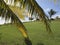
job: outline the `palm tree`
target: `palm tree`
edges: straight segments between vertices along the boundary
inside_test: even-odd
[[[26,45],[32,45],[32,43],[27,33],[27,31],[23,24],[20,20],[20,19],[19,15],[16,15],[11,8],[7,5],[6,4],[3,0],[0,0],[0,16],[3,18],[5,18],[5,20],[9,20],[11,17],[11,23],[15,24],[18,28],[22,34],[24,38]],[[27,7],[29,8],[27,9],[30,14],[33,15],[34,11],[37,13],[38,13],[39,17],[43,18],[42,19],[42,20],[46,26],[46,30],[50,33],[51,33],[51,30],[49,24],[48,18],[47,18],[45,13],[41,7],[40,7],[36,1],[37,0],[14,0],[15,2],[18,1],[20,2],[22,8],[20,9],[25,9]],[[21,15],[22,15],[22,14],[21,13]]]
[[[57,12],[52,9],[48,12],[50,16],[50,20],[52,16],[57,13]]]

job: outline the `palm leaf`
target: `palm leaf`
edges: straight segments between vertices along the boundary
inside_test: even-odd
[[[22,33],[24,38],[25,38],[25,43],[28,45],[32,45],[32,44],[27,34],[27,32],[24,26],[20,20],[20,19],[19,15],[17,15],[13,12],[15,11],[10,8],[9,8],[8,4],[7,6],[3,0],[0,0],[0,17],[1,15],[3,19],[4,16],[7,21],[10,17],[11,19],[11,23],[12,23],[16,24],[18,28],[21,32]],[[22,9],[26,10],[25,9],[28,5],[28,10],[27,8],[29,14],[30,13],[32,16],[35,11],[36,13],[37,14],[41,17],[43,21],[46,26],[47,31],[50,32],[51,32],[51,30],[49,24],[48,19],[44,11],[38,4],[36,1],[37,0],[14,0],[16,1],[14,2],[19,1],[21,5],[21,7],[24,7]],[[22,15],[22,14],[21,13],[21,15]]]
[[[32,16],[35,11],[37,15],[38,13],[39,17],[41,17],[43,21],[46,26],[46,29],[49,33],[52,32],[50,26],[49,21],[47,20],[49,20],[46,15],[44,11],[38,4],[36,1],[37,0],[23,0],[25,1],[21,0],[23,1],[18,0],[23,3],[21,3],[24,9],[25,8],[28,6],[28,10],[27,8],[28,12],[28,14],[29,12]]]
[[[22,34],[25,40],[25,43],[28,45],[32,45],[32,44],[28,36],[27,31],[24,26],[22,22],[20,21],[19,17],[15,14],[14,13],[9,7],[10,6],[6,5],[6,3],[2,0],[0,0],[0,16],[3,18],[5,18],[5,20],[9,20],[10,17],[11,19],[11,23],[14,23],[18,28]]]
[[[41,8],[35,0],[30,0],[30,1],[36,12],[37,12],[44,22],[44,23],[46,26],[47,31],[50,32],[51,32],[51,27],[50,29],[49,22],[47,20],[48,19],[43,9]],[[47,19],[46,19],[46,18],[47,18]]]
[[[19,18],[24,20],[24,14],[23,16],[24,9],[20,9],[19,7],[13,6],[14,7],[10,6],[12,7],[9,6],[9,7]]]

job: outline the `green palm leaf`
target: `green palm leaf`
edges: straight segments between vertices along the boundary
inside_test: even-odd
[[[17,15],[13,12],[16,10],[14,10],[10,7],[7,5],[6,4],[3,0],[0,0],[0,16],[3,18],[5,18],[5,20],[9,20],[10,17],[11,19],[11,23],[14,23],[18,28],[22,34],[25,40],[25,43],[28,45],[32,45],[32,44],[28,36],[27,31],[24,26],[20,20],[20,16],[19,18],[20,15]],[[43,9],[40,7],[36,1],[37,0],[13,0],[16,1],[14,2],[19,1],[21,5],[20,8],[21,10],[20,11],[24,10],[28,10],[28,14],[29,12],[32,16],[34,12],[37,12],[35,13],[39,15],[39,17],[41,17],[43,21],[46,26],[46,29],[50,34],[51,30],[49,24],[48,19]],[[21,15],[23,15],[22,12]],[[21,8],[22,7],[24,8]],[[26,8],[28,9],[25,9]]]
[[[12,10],[7,6],[9,5],[5,5],[7,4],[2,0],[0,0],[0,16],[3,18],[5,18],[5,20],[9,20],[10,17],[11,19],[11,23],[14,23],[18,28],[22,34],[24,38],[26,44],[28,45],[32,45],[32,44],[28,36],[27,31],[24,26],[22,22],[20,20],[18,16],[14,14]]]
[[[28,10],[27,8],[28,12],[28,14],[29,12],[32,16],[35,11],[37,15],[38,13],[39,17],[41,17],[43,21],[46,26],[46,29],[49,33],[52,32],[50,26],[49,25],[49,21],[47,20],[49,20],[46,15],[44,11],[38,4],[36,1],[37,0],[22,0],[22,1],[21,6],[22,4],[23,8],[26,8],[28,5]],[[19,1],[21,2],[20,0]]]
[[[44,23],[46,26],[47,31],[50,33],[51,31],[49,24],[49,23],[46,18],[47,18],[47,17],[44,11],[43,10],[38,4],[35,0],[30,0],[30,1],[32,5],[32,8],[33,6],[35,10],[39,15],[42,19]]]

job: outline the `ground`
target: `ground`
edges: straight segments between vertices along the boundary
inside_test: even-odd
[[[60,45],[60,21],[52,21],[51,24],[51,28],[53,33],[50,34],[47,32],[43,23],[38,21],[37,22],[35,21],[36,22],[32,22],[24,23],[24,24],[28,32],[28,34],[33,44],[34,45]],[[19,31],[16,27],[17,26],[13,25],[9,24],[10,25],[6,25],[0,26],[0,45],[25,45],[24,40],[21,33]]]

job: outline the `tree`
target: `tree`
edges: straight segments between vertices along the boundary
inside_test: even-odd
[[[13,11],[11,8],[10,9],[8,5],[6,5],[6,3],[2,0],[0,0],[0,16],[3,18],[5,18],[5,20],[9,20],[10,17],[11,19],[11,23],[16,25],[22,34],[24,38],[26,45],[32,45],[32,43],[27,33],[27,31],[23,24],[20,20],[19,14],[18,17]],[[48,19],[45,14],[43,9],[40,7],[36,1],[37,0],[14,0],[16,1],[14,2],[19,1],[23,10],[24,9],[28,6],[28,9],[27,9],[29,13],[31,13],[32,16],[35,10],[37,14],[38,12],[39,17],[43,18],[42,19],[42,20],[46,26],[46,30],[50,33],[51,33],[51,29],[50,28]]]
[[[57,13],[57,12],[52,9],[48,12],[50,16],[50,20],[52,16]]]

